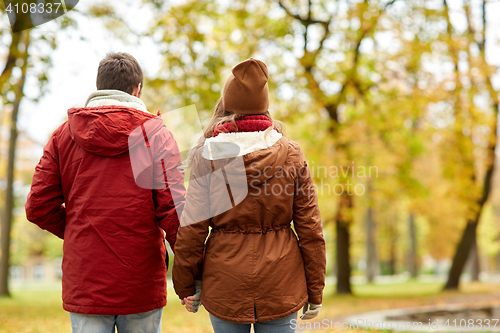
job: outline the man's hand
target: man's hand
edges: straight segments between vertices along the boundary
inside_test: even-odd
[[[186,306],[187,311],[194,313],[196,313],[199,309],[199,307],[201,303],[201,295],[202,281],[200,280],[195,280],[195,293],[193,296],[189,296],[181,300],[181,304]]]

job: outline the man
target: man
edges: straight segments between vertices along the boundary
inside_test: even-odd
[[[53,133],[35,170],[31,189],[26,204],[27,219],[63,239],[63,308],[70,312],[73,332],[114,332],[115,325],[119,332],[160,333],[162,309],[166,304],[166,274],[164,233],[173,250],[179,223],[178,216],[183,209],[185,190],[183,183],[184,175],[176,168],[182,163],[176,141],[161,120],[148,112],[143,102],[139,99],[143,82],[142,70],[136,60],[129,54],[115,53],[106,56],[100,63],[97,76],[97,91],[90,95],[85,107],[68,109],[68,120]],[[140,162],[133,160],[142,154],[133,153],[141,149],[151,154]],[[137,164],[149,164],[137,174]]]

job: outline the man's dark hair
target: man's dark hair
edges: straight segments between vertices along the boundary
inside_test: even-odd
[[[109,89],[120,90],[125,92],[131,94],[140,82],[141,84],[141,89],[143,85],[143,74],[140,66],[134,57],[126,53],[110,53],[100,62],[96,81],[97,89],[100,90]]]

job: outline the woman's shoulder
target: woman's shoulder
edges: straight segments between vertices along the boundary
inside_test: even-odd
[[[289,150],[292,150],[294,152],[300,152],[301,150],[300,146],[297,142],[290,139],[284,135],[282,137],[287,143],[289,147]]]
[[[281,141],[282,139],[284,144],[285,143],[288,148],[286,161],[285,163],[297,165],[303,165],[306,160],[304,155],[301,149],[299,144],[295,141],[294,141],[283,135]]]

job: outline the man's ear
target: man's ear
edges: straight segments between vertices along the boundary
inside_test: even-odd
[[[142,85],[140,82],[134,89],[131,95],[135,96],[136,97],[140,98],[141,93]]]

